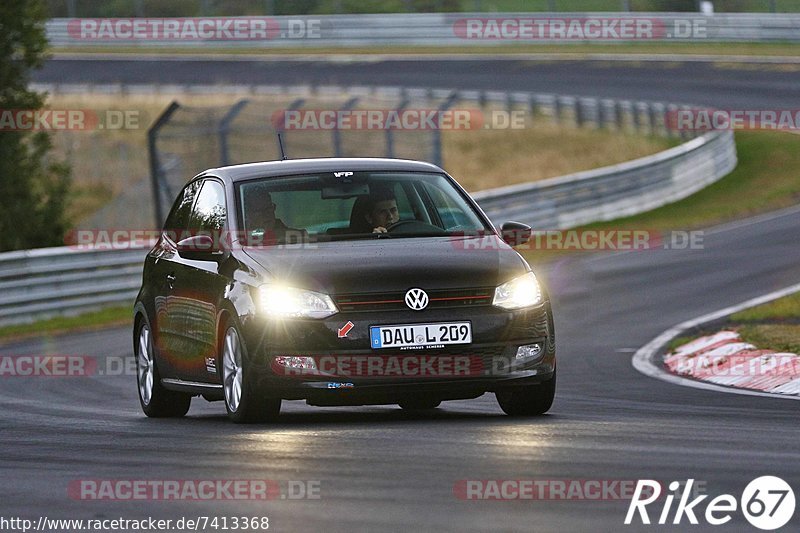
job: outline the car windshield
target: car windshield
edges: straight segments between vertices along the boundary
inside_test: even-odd
[[[359,239],[387,237],[443,236],[488,231],[482,219],[460,191],[447,176],[433,173],[361,172],[329,172],[320,174],[250,180],[237,184],[237,198],[239,222],[249,245]]]

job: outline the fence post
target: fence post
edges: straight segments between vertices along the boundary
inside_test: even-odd
[[[342,157],[341,138],[341,134],[338,126],[332,130],[333,139],[334,157]],[[359,99],[358,97],[353,97],[348,100],[338,111],[344,111],[352,109],[355,106]]]
[[[220,121],[218,131],[220,150],[220,166],[226,166],[230,164],[228,138],[228,134],[230,130],[230,124],[247,104],[249,103],[249,99],[242,99],[233,105],[231,108]]]
[[[386,156],[390,158],[394,158],[393,132],[392,129],[387,127],[386,130]],[[397,107],[396,110],[398,114],[402,113],[403,109],[409,104],[409,98],[404,98]]]
[[[605,99],[601,99],[598,103],[598,128],[609,130],[614,129],[615,123],[614,113],[615,107],[615,103],[613,100]]]
[[[642,111],[641,106],[646,105],[641,102],[635,102],[632,104],[633,124],[633,128],[636,133],[641,133],[642,123]]]
[[[650,135],[657,135],[659,132],[659,127],[658,120],[659,116],[663,116],[663,111],[660,107],[660,103],[648,103],[648,119],[650,126]]]
[[[433,130],[432,157],[433,163],[441,167],[443,163],[441,140],[441,129],[437,128]],[[458,97],[458,93],[454,90],[437,109],[439,113],[443,112],[449,109],[451,105],[455,102]]]
[[[664,110],[664,127],[665,127],[667,136],[673,138],[679,136],[678,124],[677,120],[679,107],[675,104],[668,104]]]
[[[161,178],[161,167],[157,151],[157,136],[159,131],[169,120],[173,114],[180,106],[176,101],[172,101],[169,105],[162,113],[148,130],[148,147],[152,187],[153,193],[156,228],[160,228],[164,222],[161,198],[162,179]]]

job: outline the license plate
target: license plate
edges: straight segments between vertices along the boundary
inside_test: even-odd
[[[440,323],[382,326],[370,326],[371,347],[374,349],[387,348],[426,347],[438,345],[459,344],[467,344],[472,342],[470,322],[458,322],[454,323]]]

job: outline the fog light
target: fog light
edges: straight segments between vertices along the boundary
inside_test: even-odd
[[[317,370],[317,366],[313,357],[305,356],[278,356],[273,359],[273,368],[284,373],[315,373]]]
[[[542,352],[542,347],[541,343],[534,343],[536,344],[523,345],[519,347],[516,353],[516,360],[532,360],[537,358],[541,356]]]

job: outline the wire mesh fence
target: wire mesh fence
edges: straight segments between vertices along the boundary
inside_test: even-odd
[[[286,156],[292,158],[329,157],[389,157],[425,160],[442,166],[444,162],[442,143],[443,130],[465,130],[477,134],[485,130],[524,128],[533,121],[648,135],[691,137],[692,131],[678,131],[668,122],[678,106],[665,104],[525,93],[510,93],[494,91],[458,91],[406,88],[274,87],[261,86],[231,106],[196,107],[173,104],[150,131],[153,194],[148,197],[155,199],[150,220],[160,226],[174,197],[189,178],[208,168],[259,161],[280,159],[278,132],[282,137]]]
[[[162,221],[172,200],[188,178],[207,168],[234,164],[281,159],[277,133],[281,133],[286,156],[293,158],[328,157],[392,157],[421,159],[441,162],[441,132],[437,129],[414,128],[410,130],[386,128],[386,118],[391,113],[399,113],[413,106],[416,112],[434,112],[443,105],[442,99],[398,91],[396,96],[367,94],[357,95],[331,91],[327,92],[323,89],[313,92],[294,91],[290,93],[276,92],[272,95],[258,94],[240,100],[232,106],[198,107],[177,105],[162,122],[151,129],[151,158],[155,163],[152,168],[156,202],[154,215],[158,221]],[[379,119],[379,123],[370,123],[365,119],[371,114]]]
[[[612,138],[638,147],[628,150],[631,158],[655,152],[638,144],[653,136],[688,138],[696,132],[677,129],[667,121],[679,106],[656,103],[519,92],[387,87],[319,86],[243,86],[222,95],[217,86],[165,87],[129,86],[123,94],[140,95],[130,107],[141,111],[141,127],[133,130],[62,131],[54,136],[60,157],[76,162],[72,170],[80,191],[76,196],[76,224],[83,229],[160,227],[178,191],[191,177],[206,169],[225,165],[281,159],[276,134],[281,130],[287,157],[390,157],[430,161],[456,173],[472,191],[559,175],[568,171],[561,160],[553,161],[545,143],[569,130],[606,130],[620,133]],[[537,160],[534,167],[516,164],[520,150]],[[609,141],[604,137],[581,137],[584,150],[592,150],[591,143]],[[46,89],[63,97],[75,87],[55,85]],[[583,161],[587,168],[610,163]],[[156,92],[142,99],[145,88]],[[82,108],[86,103],[66,103]],[[96,95],[95,106],[104,102]],[[145,136],[146,124],[153,124]],[[148,180],[148,152],[151,165]],[[174,98],[180,100],[164,108]]]

